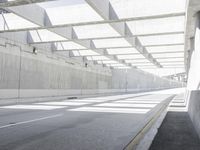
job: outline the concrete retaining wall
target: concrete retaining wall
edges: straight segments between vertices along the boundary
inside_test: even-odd
[[[145,90],[160,89],[173,87],[177,87],[181,86],[181,84],[176,82],[173,82],[163,78],[158,77],[146,72],[136,69],[128,69],[127,71],[125,70],[113,70],[112,73],[112,88],[116,89],[120,89],[123,88],[129,90],[129,89],[133,89],[137,90],[138,89]]]
[[[96,65],[95,66],[90,63],[88,68],[84,67],[84,62],[79,60],[78,61],[71,58],[66,59],[58,57],[57,55],[53,53],[45,52],[41,50],[38,51],[37,55],[32,53],[32,46],[25,45],[8,40],[0,39],[0,99],[11,98],[38,97],[50,96],[73,95],[103,94],[104,93],[114,93],[131,92],[146,91],[154,89],[177,87],[180,85],[175,82],[169,82],[169,80],[163,79],[141,71],[134,69],[128,70],[127,72],[124,70],[110,70],[109,68]]]

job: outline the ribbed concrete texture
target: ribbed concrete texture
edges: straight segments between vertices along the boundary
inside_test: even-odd
[[[23,45],[15,42],[15,43],[8,40],[1,39],[0,56],[0,69],[2,70],[0,73],[0,98],[32,97],[47,96],[70,95],[99,94],[98,93],[124,92],[137,91],[142,91],[156,89],[175,87],[180,86],[180,84],[173,82],[169,82],[169,80],[160,78],[147,73],[142,72],[135,69],[131,69],[127,72],[124,70],[112,70],[107,67],[98,66],[94,66],[90,65],[86,68],[83,64],[72,63],[76,61],[71,59],[60,59],[54,54],[43,51],[43,53],[38,52],[37,55],[32,53],[32,47]]]

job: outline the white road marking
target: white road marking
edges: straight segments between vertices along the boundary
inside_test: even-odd
[[[63,115],[64,114],[58,114],[50,116],[49,116],[35,119],[26,121],[18,122],[14,124],[10,124],[2,126],[0,126],[0,130],[1,129],[14,126],[24,124],[35,122],[48,119],[59,117]]]
[[[68,110],[66,111],[76,111],[91,112],[100,112],[115,113],[132,113],[139,114],[137,113],[142,114],[144,114],[148,112],[149,111],[151,110],[149,109],[138,109],[134,108],[136,109],[130,108],[115,108],[109,107],[111,108],[107,107],[106,108],[102,107],[79,107],[81,108],[77,108]]]
[[[29,104],[31,105],[14,105],[4,106],[0,107],[0,108],[5,109],[24,109],[39,110],[50,110],[64,108],[68,107],[66,106],[52,106],[38,105],[33,105]]]
[[[138,108],[142,108],[140,107],[145,108],[152,108],[156,106],[156,104],[132,104],[128,103],[130,104],[122,103],[101,103],[103,104],[98,104],[93,106],[97,106],[112,107],[123,107],[127,108],[129,107]]]
[[[57,106],[55,105],[62,106],[69,106],[67,105],[72,106],[76,106],[88,104],[89,103],[83,102],[45,102],[41,103],[36,103],[34,104],[45,105],[51,105],[49,106],[53,105]]]

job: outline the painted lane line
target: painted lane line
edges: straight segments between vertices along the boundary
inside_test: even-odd
[[[67,107],[68,106],[50,106],[40,105],[36,105],[30,104],[32,105],[14,105],[4,106],[0,107],[0,108],[5,109],[23,109],[38,110],[50,110],[59,109]]]
[[[44,117],[31,120],[19,122],[14,124],[10,124],[2,126],[0,126],[0,130],[1,129],[14,126],[24,124],[35,122],[48,119],[59,117],[63,115],[64,114],[59,114],[55,115]]]

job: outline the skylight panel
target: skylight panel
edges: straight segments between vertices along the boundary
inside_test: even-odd
[[[83,0],[77,0],[69,2],[66,0],[67,1],[62,1],[64,2],[59,4],[61,5],[56,5],[56,2],[59,3],[59,1],[55,1],[54,6],[50,7],[47,6],[49,5],[45,5],[43,4],[42,6],[46,11],[52,24],[54,25],[58,25],[75,23],[79,23],[95,21],[99,21],[103,20],[101,16],[100,16]]]
[[[70,41],[66,42],[58,42],[54,43],[55,46],[57,50],[69,50],[82,49],[86,49],[86,48],[74,42]]]
[[[143,20],[131,21],[127,22],[127,24],[131,31],[133,35],[153,34],[158,33],[162,33],[179,32],[183,32],[184,30],[184,24],[185,16],[180,16],[176,17],[163,18],[155,19],[151,19]]]
[[[184,67],[184,64],[164,64],[163,67],[175,67],[179,66],[180,67]]]
[[[145,59],[137,59],[133,60],[125,60],[126,63],[150,63],[149,60]]]
[[[114,55],[119,54],[138,54],[139,52],[134,48],[110,48],[112,49],[107,49],[108,54]]]
[[[67,40],[67,39],[59,35],[45,29],[41,29],[39,30],[33,30],[29,31],[31,36],[33,40],[33,42],[44,42],[59,41],[63,41]]]
[[[162,63],[160,64],[162,65],[184,65],[184,62],[164,62]]]
[[[152,36],[138,37],[142,44],[143,45],[153,45],[168,44],[177,44],[184,43],[184,35],[182,34],[177,34],[173,35],[166,35]]]
[[[92,25],[76,26],[74,28],[75,32],[79,39],[95,38],[112,37],[117,37],[121,35],[116,31],[108,24],[99,24],[97,25]]]
[[[142,66],[140,67],[147,66],[156,66],[154,64],[150,63],[132,63],[133,66]]]
[[[137,59],[146,58],[142,55],[140,54],[137,54],[133,55],[117,55],[117,58],[120,59]]]
[[[176,58],[177,57],[184,57],[184,53],[163,53],[165,54],[161,53],[163,54],[153,54],[151,55],[155,58],[161,58],[159,57],[163,58],[174,57]]]
[[[184,64],[173,64],[169,65],[162,65],[164,69],[165,68],[184,68]]]
[[[172,46],[161,46],[151,47],[147,47],[147,51],[150,53],[165,52],[173,52],[180,51],[184,51],[184,45],[174,45]]]
[[[6,14],[1,14],[0,17],[0,30],[6,30],[19,29],[30,28],[37,27],[39,26],[35,24],[12,13],[4,13]]]
[[[163,66],[163,68],[184,68],[184,65],[172,65],[170,66]]]
[[[180,61],[184,62],[184,58],[157,58],[156,60],[159,62],[173,62]]]
[[[97,48],[107,48],[122,47],[127,47],[132,46],[123,38],[116,38],[112,39],[107,39],[93,40],[94,43]]]
[[[165,0],[167,1],[159,0],[152,0],[154,1],[146,0],[109,0],[116,13],[119,18],[125,18],[140,17],[145,16],[160,15],[165,14],[176,13],[185,12],[185,10],[186,0]]]

